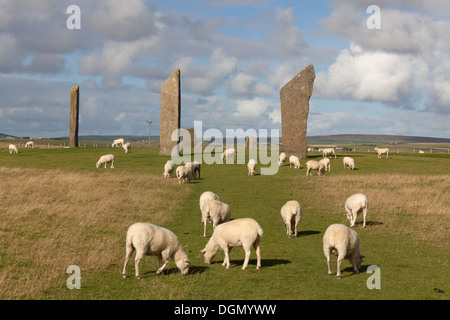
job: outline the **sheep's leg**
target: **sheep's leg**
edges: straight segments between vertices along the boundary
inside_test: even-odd
[[[122,276],[125,280],[126,277],[126,271],[127,265],[134,251],[134,247],[130,244],[127,244],[126,247],[126,252],[124,265],[123,269]]]
[[[343,257],[340,255],[339,254],[337,261],[337,277],[340,278],[341,276],[341,263],[344,257]]]
[[[164,259],[165,262],[164,263],[157,271],[156,273],[157,275],[161,274],[161,273],[163,270],[167,265],[170,261],[169,259]]]
[[[250,247],[243,247],[245,252],[245,258],[244,263],[242,269],[243,270],[245,270],[247,268],[251,252],[250,249]]]
[[[363,228],[367,227],[366,226],[366,217],[368,209],[366,206],[363,210]]]
[[[326,258],[327,262],[328,271],[328,275],[332,275],[331,267],[331,263],[330,252],[329,248],[324,248],[324,254]]]
[[[257,264],[256,268],[258,271],[261,267],[261,261],[260,248],[261,238],[262,237],[258,236],[253,245],[254,249],[255,249],[257,258]]]
[[[144,256],[145,255],[144,251],[140,250],[136,250],[135,263],[135,274],[137,279],[140,279],[140,273],[139,268],[140,262]]]
[[[228,269],[230,268],[229,254],[229,251],[232,249],[227,246],[229,245],[227,245],[223,247],[223,249],[225,257],[222,265],[227,267],[225,268]]]
[[[114,168],[114,161],[111,162],[111,167],[109,168]]]

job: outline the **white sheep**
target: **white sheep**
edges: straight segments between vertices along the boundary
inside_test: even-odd
[[[111,146],[112,147],[119,147],[123,146],[123,145],[125,142],[123,138],[118,139],[114,140],[113,141],[113,142]]]
[[[109,155],[105,155],[101,156],[99,160],[97,161],[96,166],[98,168],[102,165],[104,164],[104,168],[106,168],[106,164],[108,163],[112,163],[111,164],[110,168],[114,168],[114,164],[115,156],[112,154],[107,154]]]
[[[9,152],[10,154],[14,152],[14,153],[18,153],[18,151],[17,147],[13,144],[9,144],[9,148],[8,146]]]
[[[379,160],[380,159],[382,158],[382,154],[386,154],[386,159],[390,158],[389,157],[389,149],[387,148],[381,148],[381,149],[377,147],[375,147],[374,150],[377,151],[378,155]]]
[[[241,218],[220,224],[215,229],[205,248],[201,250],[206,264],[210,264],[219,249],[224,251],[225,257],[222,265],[228,269],[230,268],[229,251],[234,247],[243,247],[245,254],[245,258],[242,270],[246,269],[250,258],[250,251],[252,244],[255,249],[257,258],[257,264],[256,269],[260,269],[261,267],[260,247],[263,230],[259,224],[254,219],[248,218]]]
[[[199,203],[200,209],[201,211],[203,207],[208,201],[213,200],[220,200],[219,196],[210,191],[206,191],[202,193],[199,199]]]
[[[248,175],[252,175],[252,177],[255,173],[256,168],[257,164],[255,160],[254,159],[250,159],[247,165],[248,169]]]
[[[25,148],[34,148],[35,146],[34,142],[33,141],[29,141],[25,144]]]
[[[426,153],[422,150],[419,150],[418,152],[419,154],[423,154]]]
[[[322,163],[324,165],[325,171],[326,171],[330,172],[331,170],[331,162],[329,158],[324,158],[320,160],[319,159],[319,163]]]
[[[334,155],[336,160],[336,154],[334,148],[320,148],[319,151],[322,151],[322,154],[324,158],[328,156]]]
[[[236,152],[235,148],[230,148],[228,149],[227,149],[222,153],[221,158],[222,160],[226,158],[231,157],[234,159],[235,157]]]
[[[204,225],[204,232],[203,236],[206,237],[206,232],[207,222],[213,223],[213,230],[221,223],[226,222],[230,220],[231,212],[230,206],[228,204],[224,203],[219,200],[210,200],[203,206],[201,210],[202,214],[202,218],[201,221]]]
[[[164,168],[163,176],[167,178],[171,177],[172,174],[175,168],[175,165],[173,161],[171,160],[169,160],[165,163]]]
[[[128,229],[126,239],[126,249],[125,260],[122,274],[123,278],[126,278],[126,270],[128,262],[135,249],[136,250],[135,261],[135,275],[137,279],[140,279],[140,275],[139,268],[140,262],[145,255],[153,255],[157,256],[159,263],[159,268],[156,273],[158,276],[170,261],[170,258],[172,258],[183,276],[188,273],[190,265],[190,261],[176,235],[171,231],[162,227],[148,223],[140,223],[142,222],[131,225]],[[162,266],[162,260],[164,260],[164,264]]]
[[[320,176],[325,171],[325,167],[324,164],[314,160],[309,160],[306,164],[307,169],[306,171],[306,175],[312,175],[311,171],[314,170],[318,170],[318,176]]]
[[[295,170],[296,169],[300,169],[301,167],[300,160],[297,156],[293,155],[292,154],[289,158],[289,164],[291,169],[291,165],[294,165]]]
[[[366,217],[368,212],[369,206],[367,196],[360,193],[356,193],[346,199],[345,204],[345,209],[347,213],[346,215],[350,223],[350,227],[354,227],[358,213],[363,212],[363,227],[367,226],[366,225]]]
[[[279,156],[279,160],[278,165],[280,166],[284,166],[285,162],[285,161],[287,158],[287,157],[286,153],[282,152]]]
[[[187,180],[188,183],[190,183],[191,178],[192,180],[193,172],[192,165],[189,163],[188,163],[184,165],[186,166],[178,166],[176,170],[176,175],[178,179],[180,184],[183,182],[183,183]]]
[[[125,151],[125,153],[128,153],[131,149],[132,145],[131,147],[131,143],[128,142],[128,143],[123,144],[122,146]]]
[[[290,239],[294,231],[294,237],[297,237],[298,232],[297,229],[302,216],[302,208],[299,202],[295,200],[291,200],[281,207],[281,215],[284,222],[286,226],[287,231],[287,235]]]
[[[355,166],[355,163],[353,158],[349,157],[344,157],[343,160],[344,169],[348,168],[352,170],[354,170]]]
[[[190,163],[192,167],[193,172],[192,173],[192,179],[199,179],[200,179],[201,167],[200,163],[197,161],[192,161],[194,162],[190,162]],[[198,178],[197,177],[197,171],[198,173]]]
[[[360,250],[360,240],[358,234],[353,230],[342,224],[331,224],[326,230],[323,237],[323,251],[327,261],[328,270],[328,274],[332,276],[330,261],[331,263],[330,254],[337,256],[337,277],[340,278],[341,274],[341,261],[346,258],[353,267],[355,273],[359,273],[364,256],[361,255]]]

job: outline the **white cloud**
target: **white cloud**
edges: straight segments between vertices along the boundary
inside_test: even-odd
[[[272,102],[258,97],[250,100],[249,99],[243,100],[238,100],[235,102],[236,108],[236,112],[232,115],[239,118],[256,118],[264,114]]]

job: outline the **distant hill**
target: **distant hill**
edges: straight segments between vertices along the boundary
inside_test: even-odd
[[[386,135],[372,134],[341,134],[339,135],[308,136],[307,135],[307,140],[309,145],[326,144],[341,145],[364,144],[368,145],[371,144],[391,144],[414,143],[450,143],[450,138],[421,137],[415,136]]]
[[[6,137],[18,138],[18,137],[11,135],[0,133],[0,138],[8,138]]]

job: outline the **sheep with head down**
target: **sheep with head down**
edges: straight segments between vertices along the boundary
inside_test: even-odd
[[[168,160],[165,164],[164,167],[164,169],[163,176],[166,178],[172,177],[171,176],[175,168],[175,165],[173,161],[172,160]]]
[[[306,162],[307,172],[306,170],[306,175],[312,175],[311,171],[313,170],[317,170],[318,172],[318,176],[320,176],[325,171],[325,167],[324,164],[314,160],[308,160],[310,161]]]
[[[206,232],[207,222],[213,223],[213,230],[221,223],[229,221],[231,214],[231,210],[229,205],[219,200],[210,200],[203,206],[201,210],[202,214],[202,220],[201,220],[204,225],[204,232],[203,236],[206,237]]]
[[[361,193],[357,193],[347,198],[345,202],[345,209],[347,213],[346,215],[350,223],[350,227],[354,227],[355,223],[358,213],[363,213],[363,228],[366,227],[366,217],[368,212],[369,206],[367,196]]]
[[[96,164],[96,168],[98,168],[103,165],[104,165],[104,168],[106,168],[106,164],[108,163],[112,163],[111,164],[110,168],[114,168],[114,164],[115,156],[112,154],[107,154],[109,155],[104,155],[100,157]]]
[[[295,200],[290,200],[283,205],[281,209],[281,215],[284,222],[286,226],[287,232],[286,232],[288,237],[291,238],[293,232],[296,238],[298,234],[298,225],[301,219],[302,213],[302,208],[299,202]]]

